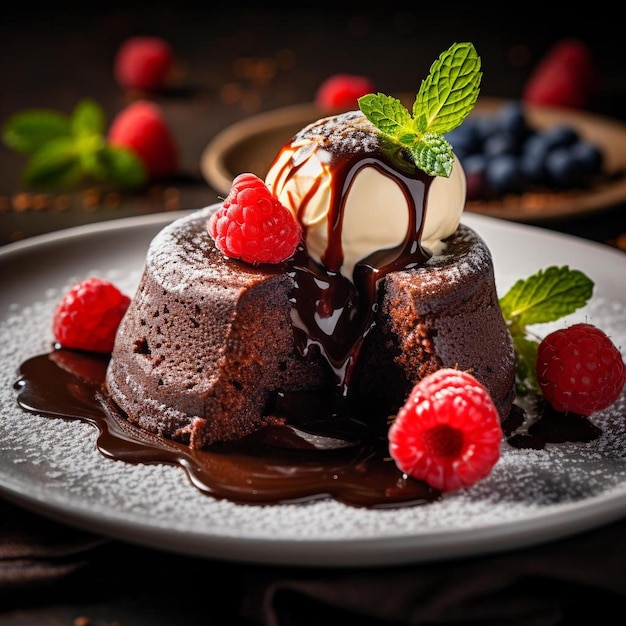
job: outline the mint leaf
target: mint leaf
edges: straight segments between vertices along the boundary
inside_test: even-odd
[[[380,93],[366,95],[358,99],[360,109],[369,121],[385,135],[409,150],[413,156],[416,166],[431,176],[450,177],[454,160],[452,146],[441,136],[460,125],[470,113],[477,100],[482,76],[480,60],[472,43],[455,43],[432,64],[428,77],[422,82],[410,113],[399,100]]]
[[[540,271],[524,280],[518,280],[501,300],[501,305],[505,318],[509,319],[516,325],[524,326],[555,321],[573,312],[586,304],[593,292],[593,282],[584,274],[577,270],[572,270],[567,266],[557,267],[553,266]]]
[[[74,186],[82,177],[83,172],[80,166],[80,159],[74,148],[74,140],[70,137],[61,137],[48,142],[33,155],[23,172],[23,181],[27,186],[37,189],[62,189]]]
[[[85,99],[78,103],[73,112],[71,119],[71,126],[73,135],[82,135],[87,134],[104,135],[106,124],[104,114],[102,110],[93,100]]]
[[[472,110],[477,100],[482,76],[480,60],[472,43],[462,43],[454,45],[440,56],[431,67],[430,74],[422,83],[413,106],[413,116],[421,120],[418,127],[420,131],[443,134],[449,132],[461,124]]]
[[[406,134],[415,135],[415,130],[410,112],[404,106],[399,99],[379,93],[377,95],[369,94],[362,97],[358,101],[361,110],[374,125],[385,134],[393,138],[403,137]]]
[[[44,190],[68,190],[93,181],[110,185],[118,189],[128,190],[137,189],[146,185],[148,181],[147,169],[137,155],[129,150],[115,147],[109,144],[106,138],[106,121],[102,108],[92,99],[82,99],[76,106],[70,116],[46,109],[35,109],[18,112],[9,118],[2,128],[2,141],[9,147],[30,157],[22,173],[23,182],[27,187]]]
[[[416,166],[426,172],[432,172],[432,175],[449,177],[454,162],[452,149],[448,141],[443,137],[434,133],[427,133],[420,142],[414,145],[412,149],[412,153]]]
[[[499,301],[503,316],[511,334],[516,354],[516,383],[518,394],[538,389],[535,371],[538,341],[530,336],[528,326],[536,324],[552,322],[572,313],[587,304],[593,293],[594,282],[581,271],[571,269],[567,266],[551,266],[539,271],[527,278],[518,280]]]
[[[125,189],[129,190],[139,188],[145,185],[148,179],[148,175],[145,167],[142,161],[130,150],[124,148],[108,145],[100,152],[100,159],[105,163],[110,181],[121,189]]]
[[[18,152],[26,154],[32,154],[50,141],[62,137],[67,137],[71,134],[69,117],[53,111],[32,109],[17,113],[11,116],[4,125],[2,131],[2,140],[6,146]]]
[[[539,342],[536,340],[528,338],[519,334],[512,334],[513,341],[516,358],[516,390],[519,395],[526,395],[530,391],[539,392],[539,386],[536,379],[536,372],[535,368],[537,359],[537,353]]]

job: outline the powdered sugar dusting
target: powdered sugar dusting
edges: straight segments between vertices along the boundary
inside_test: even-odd
[[[490,546],[488,542],[517,528],[546,528],[556,519],[554,536],[568,531],[567,521],[587,516],[587,527],[626,513],[626,393],[611,408],[591,417],[604,433],[594,442],[551,445],[544,451],[520,450],[503,443],[501,457],[490,477],[461,493],[447,494],[438,503],[391,510],[358,509],[328,499],[304,504],[268,506],[239,505],[205,496],[190,485],[182,469],[163,465],[134,465],[105,458],[95,448],[97,433],[93,427],[79,422],[45,418],[23,412],[16,404],[16,392],[12,387],[22,360],[50,350],[52,340],[50,324],[57,300],[75,282],[91,274],[106,277],[131,294],[138,283],[149,235],[136,225],[137,249],[132,254],[116,253],[94,265],[93,254],[78,238],[67,242],[74,247],[71,263],[41,264],[39,271],[45,273],[46,288],[32,293],[3,288],[0,309],[0,372],[4,382],[0,389],[0,483],[7,494],[26,498],[69,521],[136,541],[212,556],[289,563],[302,559],[313,564],[390,563],[436,556],[433,546],[447,546],[459,536],[467,538],[459,548],[470,552],[474,545]],[[574,321],[588,321],[604,329],[625,354],[626,346],[626,304],[623,294],[611,288],[611,275],[623,280],[626,258],[617,267],[613,258],[600,273],[601,251],[593,262],[579,255],[581,270],[588,262],[597,284],[593,302],[567,319],[535,329],[539,335]],[[497,282],[501,293],[516,279],[530,274],[523,262],[507,261],[499,252],[495,257]],[[503,227],[483,220],[466,220],[494,247]],[[532,233],[515,231],[511,234],[532,250]],[[103,245],[115,250],[115,231],[102,233]],[[576,242],[570,242],[564,260],[577,256]],[[1,263],[12,260],[10,252],[0,256]],[[36,277],[26,274],[20,278],[24,284]],[[530,542],[543,535],[527,535]],[[47,259],[45,245],[39,254]],[[540,251],[532,261],[541,262]]]
[[[330,149],[334,152],[357,153],[373,153],[379,145],[381,134],[360,111],[350,111],[339,115],[323,118],[305,127],[294,136],[292,143],[293,148],[309,146],[312,142],[315,146]]]
[[[146,265],[150,266],[152,275],[168,292],[193,293],[200,284],[203,295],[214,289],[232,288],[237,289],[245,287],[252,281],[259,280],[257,272],[245,263],[230,260],[229,264],[221,265],[218,272],[213,272],[207,253],[219,254],[211,238],[206,230],[198,230],[198,219],[207,221],[215,207],[209,207],[186,216],[167,226],[153,239],[146,255]]]

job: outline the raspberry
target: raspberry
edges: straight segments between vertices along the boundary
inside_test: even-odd
[[[523,100],[531,104],[582,109],[587,105],[597,88],[597,71],[589,50],[583,42],[575,39],[563,39],[553,46],[537,66],[527,82],[523,91]]]
[[[52,329],[56,340],[62,347],[104,353],[108,353],[112,351],[117,328],[129,305],[131,299],[122,293],[116,286],[107,281],[92,277],[76,284],[65,294],[57,306],[53,319]]]
[[[470,486],[488,475],[499,458],[502,433],[498,412],[486,388],[469,373],[449,368],[442,368],[418,382],[390,426],[388,436],[390,453],[400,470],[415,479],[424,481],[434,488],[444,491],[453,491]]]
[[[228,257],[237,258],[249,263],[280,263],[293,255],[301,239],[301,229],[290,211],[281,204],[264,182],[252,173],[242,173],[234,179],[230,192],[220,208],[208,219],[208,231],[219,249]]]
[[[164,40],[158,37],[136,36],[128,39],[121,44],[116,55],[114,65],[114,75],[117,81],[123,88],[156,91],[163,87],[173,64],[173,52],[171,46]]]
[[[598,328],[588,323],[579,323],[550,333],[540,342],[537,353],[536,369],[537,381],[546,401],[556,410],[562,412],[571,412],[586,416],[609,407],[618,399],[624,387],[626,379],[626,370],[621,353],[606,334]]]
[[[315,102],[321,109],[326,111],[349,110],[358,108],[358,98],[374,91],[375,89],[374,83],[366,77],[362,76],[347,74],[336,74],[329,77],[320,84],[316,93]]]
[[[145,100],[138,100],[119,112],[111,124],[108,135],[109,142],[113,145],[129,149],[136,153],[143,163],[149,176],[154,179],[171,175],[178,171],[179,163],[179,157],[178,150],[170,130],[166,123],[161,109],[155,104]]]

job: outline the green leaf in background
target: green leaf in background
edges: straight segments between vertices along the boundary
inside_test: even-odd
[[[107,145],[100,153],[99,157],[106,165],[111,182],[118,188],[130,190],[139,188],[145,185],[148,179],[148,174],[142,161],[130,150],[115,146]]]
[[[108,164],[102,159],[100,154],[104,147],[99,151],[80,152],[79,155],[80,166],[82,170],[84,177],[90,178],[99,182],[105,182],[110,178]]]
[[[132,190],[144,187],[148,181],[148,175],[144,165],[137,155],[130,150],[115,147],[109,144],[106,138],[106,121],[102,108],[92,99],[83,99],[76,106],[71,115],[65,115],[54,111],[41,109],[18,112],[9,118],[2,129],[2,141],[9,147],[30,157],[22,173],[23,184],[33,189],[61,191],[75,188],[82,184],[94,182],[108,184],[119,190]]]
[[[85,134],[104,135],[106,128],[106,123],[104,114],[100,106],[94,100],[86,99],[79,102],[72,113],[71,122],[72,134],[76,136]]]
[[[79,157],[74,148],[74,140],[70,137],[61,137],[47,142],[30,159],[23,172],[23,180],[26,185],[35,189],[56,189],[61,190],[76,185],[81,179],[83,175]]]
[[[413,156],[416,166],[431,176],[450,177],[454,160],[452,146],[441,136],[460,125],[470,113],[477,101],[482,76],[480,59],[472,43],[455,43],[432,64],[428,77],[422,81],[412,109],[412,114],[396,99],[380,93],[363,95],[358,101],[360,109],[369,121],[384,134],[409,150]]]
[[[2,139],[6,146],[18,152],[26,154],[32,154],[54,139],[71,136],[71,124],[68,116],[52,111],[41,109],[33,109],[16,113],[9,118],[3,126],[2,133]]]

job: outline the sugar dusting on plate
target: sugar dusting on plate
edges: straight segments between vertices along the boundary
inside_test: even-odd
[[[454,533],[466,529],[497,529],[609,502],[617,498],[616,508],[626,511],[626,391],[613,407],[591,417],[604,433],[592,443],[553,444],[540,451],[517,449],[503,442],[501,458],[490,476],[471,488],[427,505],[396,509],[365,509],[346,506],[329,499],[300,504],[258,506],[219,501],[194,489],[181,469],[165,465],[134,465],[105,458],[95,449],[96,431],[92,426],[76,421],[52,420],[23,412],[16,404],[16,392],[12,387],[22,360],[51,350],[52,342],[50,324],[55,306],[62,294],[77,280],[94,273],[111,280],[130,294],[139,282],[139,272],[117,271],[85,272],[51,288],[28,307],[9,304],[0,312],[0,370],[4,383],[0,390],[0,481],[5,490],[47,504],[60,512],[102,517],[142,529],[157,529],[167,532],[191,533],[200,538],[311,542],[326,541],[408,539]],[[624,304],[601,294],[575,314],[557,323],[535,327],[540,336],[559,326],[585,320],[602,328],[623,352],[626,348],[626,312]],[[498,276],[498,283],[509,284],[515,276]]]

